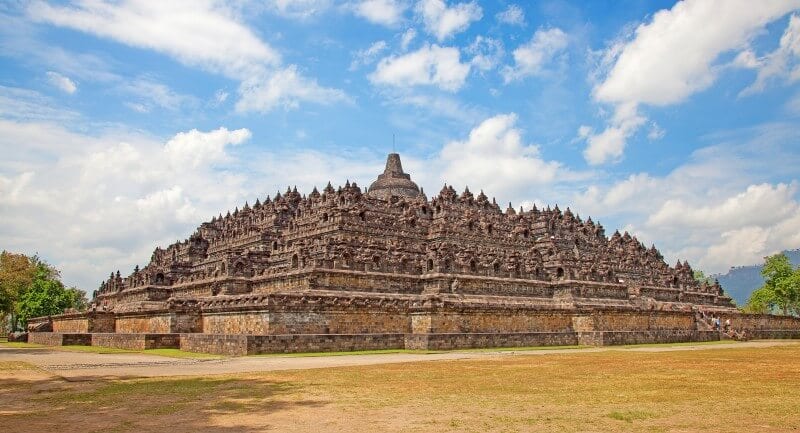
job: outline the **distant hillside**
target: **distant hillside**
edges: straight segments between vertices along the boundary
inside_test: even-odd
[[[752,265],[746,266],[732,267],[727,273],[712,275],[712,277],[717,279],[727,294],[735,300],[736,304],[740,306],[744,305],[752,292],[763,285],[764,281],[761,272],[763,265]],[[790,250],[784,252],[794,266],[800,265],[800,249]]]

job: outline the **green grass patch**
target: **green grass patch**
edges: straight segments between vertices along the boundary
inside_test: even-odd
[[[653,414],[645,411],[635,410],[628,410],[624,411],[613,411],[607,414],[609,418],[630,423],[634,422],[632,421],[644,420],[655,417]]]
[[[38,344],[21,342],[9,342],[5,341],[7,342],[0,342],[0,346],[4,347],[15,348],[41,348],[48,347],[43,345]]]

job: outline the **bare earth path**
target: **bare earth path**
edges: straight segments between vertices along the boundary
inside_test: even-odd
[[[42,348],[13,348],[0,346],[0,361],[18,361],[30,363],[53,374],[70,381],[115,378],[136,378],[227,374],[360,366],[427,361],[444,361],[469,360],[513,356],[534,356],[564,353],[574,354],[602,352],[620,350],[646,352],[717,350],[736,348],[760,348],[798,344],[791,341],[761,341],[669,346],[613,347],[570,349],[556,349],[509,351],[474,351],[434,353],[397,353],[303,357],[281,356],[261,356],[215,359],[179,359],[141,353],[120,353],[106,354],[75,352]]]

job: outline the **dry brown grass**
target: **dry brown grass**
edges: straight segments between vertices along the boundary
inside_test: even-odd
[[[443,361],[225,376],[69,383],[35,370],[19,377],[20,366],[0,366],[0,422],[3,431],[77,431],[209,431],[213,432],[290,431],[428,431],[567,432],[590,431],[629,432],[727,432],[742,431],[779,432],[800,430],[800,345],[754,349],[727,349],[649,353],[626,351],[503,357],[468,361]]]

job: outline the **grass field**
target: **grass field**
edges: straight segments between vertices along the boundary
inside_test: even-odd
[[[800,345],[776,347],[660,352],[637,352],[626,350],[590,353],[557,353],[534,356],[508,356],[466,361],[443,361],[237,375],[161,379],[66,382],[23,363],[0,362],[0,430],[7,432],[57,431],[61,433],[75,432],[204,431],[214,432],[299,431],[376,431],[565,432],[594,431],[625,432],[787,432],[800,430]]]

